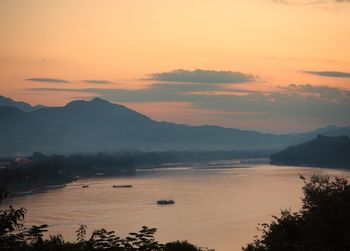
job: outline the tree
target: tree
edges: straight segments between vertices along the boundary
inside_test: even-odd
[[[4,210],[0,210],[0,250],[10,249],[13,247],[21,246],[25,241],[25,229],[23,223],[24,217],[27,210],[23,208],[15,209],[10,205],[9,208]],[[7,199],[8,194],[5,189],[0,189],[0,204],[6,197]]]
[[[85,240],[86,233],[87,227],[85,224],[80,224],[78,230],[76,230],[76,234],[77,236],[76,240],[79,242],[84,242]]]
[[[347,180],[340,178],[331,179],[329,176],[320,176],[314,175],[308,180],[301,176],[304,183],[303,190],[302,208],[297,212],[292,212],[288,210],[283,210],[280,216],[274,216],[273,221],[269,224],[262,224],[262,236],[241,249],[245,251],[328,251],[343,251],[350,250],[350,186]]]
[[[175,242],[170,242],[166,244],[165,245],[165,251],[203,251],[205,250],[201,248],[196,246],[195,245],[190,243],[187,241],[173,241]]]

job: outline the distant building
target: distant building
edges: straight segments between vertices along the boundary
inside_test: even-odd
[[[17,165],[21,165],[30,163],[33,161],[27,158],[21,157],[19,157],[14,160],[14,161]]]
[[[10,166],[11,165],[11,161],[5,160],[0,160],[0,169],[4,169]]]

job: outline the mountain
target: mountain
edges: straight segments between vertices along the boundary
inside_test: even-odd
[[[337,136],[350,136],[350,126],[340,127],[332,125],[326,127],[324,127],[310,132],[297,134],[294,134],[295,141],[294,141],[293,145],[300,144],[311,140],[321,134],[324,136],[334,137]]]
[[[271,155],[271,164],[295,165],[299,165],[337,167],[341,167],[350,168],[350,138],[346,136],[329,137],[329,136],[318,135],[316,139],[295,146],[291,146],[286,149],[275,154]]]
[[[4,106],[0,108],[0,155],[25,154],[40,151],[47,153],[74,153],[108,151],[129,150],[157,151],[168,150],[279,150],[289,145],[305,141],[315,137],[315,133],[277,135],[215,126],[193,126],[155,121],[146,116],[121,105],[111,103],[100,98],[96,98],[90,101],[76,100],[62,107],[46,107],[29,112],[25,112],[15,107]],[[335,129],[331,127],[331,134],[336,133]]]
[[[15,101],[7,97],[1,96],[0,97],[0,107],[5,106],[12,106],[17,108],[25,112],[29,112],[45,107],[41,105],[33,106],[32,106],[29,104],[28,103]]]

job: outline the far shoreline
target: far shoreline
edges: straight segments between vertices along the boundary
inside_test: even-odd
[[[134,173],[115,174],[103,173],[95,173],[88,175],[79,177],[79,179],[74,179],[72,180],[53,183],[48,183],[41,185],[28,187],[25,189],[14,190],[10,192],[10,197],[13,198],[32,195],[41,193],[45,193],[51,190],[63,188],[72,183],[78,180],[86,180],[99,178],[103,179],[106,178],[121,177],[125,177],[136,176],[137,172],[163,170],[167,170],[192,169],[205,170],[245,168],[250,168],[254,166],[265,165],[269,165],[279,167],[290,167],[330,169],[333,170],[345,171],[349,171],[349,169],[343,167],[321,166],[302,165],[280,164],[275,164],[271,163],[269,158],[243,158],[241,159],[229,159],[206,161],[205,160],[201,161],[170,162],[157,165],[153,165],[137,166]],[[216,165],[221,162],[226,163],[231,163],[234,165]],[[202,166],[201,165],[209,164],[213,163],[212,165]]]

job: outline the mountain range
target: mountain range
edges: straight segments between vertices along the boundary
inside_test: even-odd
[[[25,112],[29,112],[42,108],[46,107],[41,105],[33,106],[25,102],[15,101],[8,97],[0,96],[0,107],[3,106],[12,106],[17,108]]]
[[[123,150],[157,151],[170,150],[193,150],[197,151],[212,150],[280,150],[290,145],[301,143],[310,140],[320,133],[331,136],[344,135],[350,135],[350,127],[341,127],[331,126],[306,133],[294,134],[273,134],[213,126],[194,126],[156,121],[127,107],[109,102],[100,98],[95,98],[90,101],[79,100],[73,101],[62,107],[54,107],[32,106],[23,102],[18,102],[0,96],[0,155],[10,155],[27,154],[37,151],[48,153],[78,153],[107,151],[112,152]]]
[[[317,138],[312,140],[295,146],[291,146],[281,151],[271,155],[271,164],[295,165],[310,166],[341,167],[349,169],[350,165],[350,138],[347,136],[339,136],[333,137],[318,135]]]

